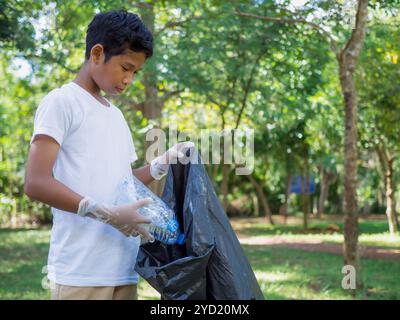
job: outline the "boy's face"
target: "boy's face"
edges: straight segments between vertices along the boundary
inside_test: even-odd
[[[101,90],[110,95],[116,95],[122,93],[126,87],[130,85],[136,74],[141,68],[146,59],[145,53],[128,50],[119,55],[113,56],[104,64],[105,57],[103,47],[101,44],[96,44],[91,51],[90,64],[91,76]]]

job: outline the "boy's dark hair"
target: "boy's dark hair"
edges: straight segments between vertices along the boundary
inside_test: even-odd
[[[122,54],[127,48],[135,52],[143,52],[147,58],[151,57],[153,53],[153,37],[151,33],[143,23],[138,15],[122,10],[118,11],[113,11],[96,14],[95,16],[88,26],[86,37],[86,46],[85,57],[87,61],[90,56],[90,51],[95,44],[99,44],[103,45],[105,54],[105,62],[107,62],[112,56]]]

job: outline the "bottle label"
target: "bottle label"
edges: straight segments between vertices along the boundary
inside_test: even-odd
[[[174,218],[170,220],[169,219],[167,226],[167,230],[172,233],[174,233],[178,231],[179,227],[178,221]]]

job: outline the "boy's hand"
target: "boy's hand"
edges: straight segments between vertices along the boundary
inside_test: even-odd
[[[137,210],[141,207],[151,203],[152,199],[142,199],[130,204],[115,206],[107,206],[102,204],[98,204],[89,197],[85,197],[79,204],[78,215],[90,217],[97,220],[111,225],[127,236],[136,236],[140,233],[147,241],[154,242],[154,237],[143,227],[139,224],[148,224],[152,221],[140,214]]]
[[[169,149],[163,154],[152,161],[150,165],[150,173],[154,179],[159,180],[168,172],[169,164],[176,164],[178,159],[185,157],[186,151],[191,148],[195,147],[194,142],[188,141],[186,142],[182,142],[175,145]]]
[[[185,142],[182,142],[175,145],[169,149],[162,155],[160,159],[160,163],[165,164],[177,163],[177,160],[184,157],[187,150],[194,147],[195,146],[193,142],[189,141]]]

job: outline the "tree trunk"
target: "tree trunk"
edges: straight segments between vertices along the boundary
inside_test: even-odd
[[[14,187],[14,181],[12,176],[10,173],[9,178],[9,199],[11,200],[12,206],[10,214],[10,224],[11,228],[16,228],[17,226],[17,215],[16,204],[16,200],[13,193]]]
[[[143,104],[143,115],[146,119],[155,121],[155,127],[161,127],[161,105],[158,100],[158,93],[157,80],[154,59],[149,59],[146,65],[146,69],[143,74],[143,81],[145,98]],[[154,7],[153,3],[141,3],[141,16],[146,27],[154,34],[155,26],[154,19],[155,21]],[[159,180],[161,181],[153,180],[148,186],[154,193],[160,196],[166,179]],[[149,146],[155,142],[153,141],[145,141],[144,148],[145,146],[145,154]]]
[[[259,203],[257,195],[253,194],[252,196],[253,208],[254,210],[252,215],[255,217],[259,217],[260,213],[259,212]]]
[[[399,228],[396,210],[395,187],[393,176],[394,170],[393,166],[394,158],[389,155],[387,150],[384,144],[381,147],[377,146],[376,149],[384,176],[385,193],[386,205],[386,212],[390,234],[393,235],[398,234]]]
[[[280,208],[280,212],[279,212],[283,219],[284,224],[288,223],[287,222],[288,211],[290,196],[290,189],[292,178],[292,176],[290,172],[288,172],[287,175],[286,179],[285,192],[285,198],[284,203]]]
[[[325,170],[323,167],[321,170],[321,187],[317,211],[317,219],[321,219],[321,215],[324,213],[325,205],[329,190],[330,180],[331,174]]]
[[[304,157],[304,162],[302,167],[301,184],[301,191],[303,210],[303,227],[306,231],[308,228],[308,215],[310,210],[309,199],[310,201],[309,191],[309,187],[310,181],[308,163],[308,151],[306,151]]]
[[[256,180],[252,175],[246,175],[246,176],[249,180],[255,189],[259,198],[260,198],[262,207],[263,207],[263,211],[265,216],[268,220],[271,225],[274,225],[274,222],[272,218],[272,215],[268,201],[268,200],[265,195],[261,185]]]
[[[393,177],[393,159],[389,159],[388,168],[385,175],[386,180],[385,184],[386,202],[386,213],[388,221],[390,233],[392,235],[398,234],[398,223],[396,210],[395,191]]]
[[[143,75],[143,79],[145,98],[143,112],[144,117],[150,120],[158,120],[158,126],[161,116],[161,105],[158,98],[157,75],[155,62],[154,58],[147,61],[146,65],[146,69]],[[153,3],[143,3],[141,6],[141,15],[144,23],[149,30],[154,34],[155,26],[155,20],[154,7]]]
[[[355,86],[353,78],[348,75],[348,71],[346,66],[340,65],[340,74],[341,82],[345,103],[345,153],[344,162],[345,166],[344,187],[344,257],[346,265],[351,265],[355,268],[357,277],[356,284],[358,288],[361,284],[361,280],[358,276],[360,272],[358,245],[358,224],[357,201],[356,186],[357,188],[357,104]]]
[[[356,24],[348,41],[345,46],[337,56],[339,67],[339,74],[345,109],[345,139],[344,162],[345,169],[344,186],[344,256],[345,264],[353,266],[356,272],[356,288],[362,288],[361,274],[361,270],[359,262],[358,241],[358,226],[357,195],[356,191],[357,185],[357,111],[358,107],[357,102],[357,92],[353,76],[356,67],[356,63],[361,51],[365,37],[368,14],[368,0],[359,0],[357,9],[356,20]]]

